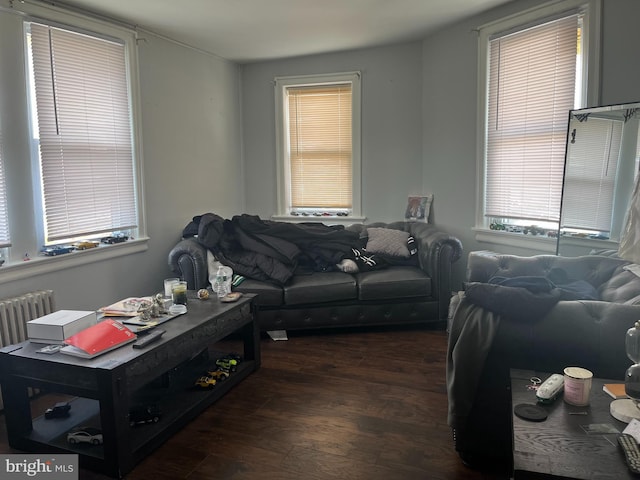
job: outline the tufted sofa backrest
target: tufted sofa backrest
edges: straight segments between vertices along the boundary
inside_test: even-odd
[[[640,277],[623,268],[631,262],[615,257],[596,255],[589,255],[577,257],[568,257],[549,255],[541,255],[526,257],[511,255],[504,255],[486,251],[475,251],[470,253],[467,266],[467,282],[487,282],[491,277],[498,276],[510,278],[520,276],[548,276],[553,269],[562,269],[570,280],[585,280],[597,289],[601,301],[633,305],[640,304]]]
[[[415,238],[420,266],[427,274],[433,276],[438,272],[441,276],[446,274],[447,278],[437,278],[438,282],[449,285],[451,281],[449,277],[452,263],[457,261],[462,257],[463,248],[459,239],[438,229],[435,225],[426,222],[410,221],[397,221],[389,223],[377,222],[366,224],[352,224],[345,228],[357,232],[362,235],[366,234],[366,229],[372,227],[396,229],[406,231]]]
[[[360,223],[352,224],[346,227],[347,230],[353,231],[357,232],[361,234],[365,234],[367,228],[371,227],[384,228],[388,228],[410,232],[412,223],[410,222],[398,221],[389,223],[381,222],[375,222],[367,224]]]

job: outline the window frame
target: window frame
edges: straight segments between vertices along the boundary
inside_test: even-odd
[[[23,177],[18,186],[9,185],[8,197],[12,246],[1,250],[0,254],[6,261],[0,272],[0,284],[63,269],[147,250],[148,246],[144,206],[141,107],[137,45],[137,33],[133,27],[90,17],[55,6],[42,4],[21,3],[14,9],[1,11],[1,15],[14,15],[21,24],[20,37],[15,39],[16,44],[12,59],[23,68],[17,70],[11,79],[12,85],[22,84],[15,94],[20,98],[0,112],[3,118],[17,118],[12,127],[14,142],[5,153],[5,173],[8,179]],[[28,90],[28,47],[25,39],[26,22],[32,21],[47,24],[82,33],[88,33],[99,38],[117,38],[125,44],[132,134],[133,142],[135,197],[138,221],[135,238],[123,243],[75,252],[71,254],[52,257],[45,257],[38,255],[43,245],[44,235],[38,196],[40,192],[38,171],[32,167],[38,164],[38,153],[35,149],[31,129],[31,108]],[[17,33],[17,25],[10,34],[12,39]],[[15,25],[14,20],[5,17],[6,22]],[[22,50],[22,57],[18,59],[18,50]],[[23,261],[28,252],[30,261]],[[31,159],[28,163],[23,161],[25,156]]]
[[[0,121],[0,251],[10,246],[11,244],[11,239],[8,220],[8,211],[7,188],[6,175],[3,160],[3,139],[2,124]]]
[[[323,216],[321,221],[333,223],[351,223],[365,220],[362,215],[361,194],[361,73],[357,71],[349,72],[325,74],[276,77],[274,81],[277,179],[277,214],[271,218],[283,221],[309,221],[314,216],[298,216],[292,215],[288,200],[290,196],[290,191],[288,146],[288,132],[286,100],[286,89],[291,87],[306,86],[316,86],[351,83],[352,87],[352,210],[349,216]]]
[[[489,86],[489,41],[497,35],[515,32],[554,18],[579,11],[584,14],[583,33],[583,44],[587,54],[583,57],[582,88],[582,105],[574,107],[581,108],[599,103],[600,38],[601,0],[564,0],[557,3],[543,5],[486,24],[478,28],[478,95],[476,146],[477,173],[475,225],[474,229],[476,241],[520,247],[529,249],[556,253],[556,239],[548,237],[525,235],[489,229],[489,219],[484,216],[486,175],[487,117]],[[569,109],[567,115],[567,125],[569,118]]]
[[[28,38],[29,60],[29,86],[34,85],[30,100],[37,109],[31,109],[31,115],[38,118],[31,121],[32,141],[38,145],[40,201],[44,206],[43,224],[46,234],[41,244],[53,245],[109,235],[116,231],[137,231],[137,206],[131,116],[130,80],[127,65],[125,43],[119,40],[62,27],[51,23],[24,21],[24,30]],[[77,61],[80,56],[87,60],[88,52],[103,59],[98,66]],[[55,119],[50,119],[46,112],[55,112]],[[120,182],[119,188],[115,189],[111,181]],[[88,102],[81,99],[88,96],[92,99]]]

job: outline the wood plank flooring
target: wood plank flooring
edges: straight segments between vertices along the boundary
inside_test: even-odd
[[[289,340],[275,342],[265,336],[262,340],[262,367],[155,451],[126,476],[126,480],[344,480],[451,480],[504,480],[508,475],[474,471],[464,466],[454,450],[450,429],[446,423],[447,402],[445,384],[446,332],[413,327],[405,328],[289,333]],[[10,453],[3,421],[0,430],[0,452]],[[102,480],[108,478],[82,469],[79,480]]]

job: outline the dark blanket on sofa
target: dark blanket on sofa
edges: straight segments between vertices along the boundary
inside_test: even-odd
[[[195,216],[183,232],[184,237],[197,235],[199,242],[213,253],[220,262],[231,267],[235,273],[254,279],[273,282],[283,285],[295,274],[332,270],[345,258],[354,258],[353,250],[362,248],[362,241],[358,233],[346,230],[342,225],[330,226],[319,223],[301,223],[297,224],[263,220],[256,216],[246,214],[233,217],[230,221],[212,213]]]
[[[541,318],[560,300],[599,300],[596,288],[586,281],[569,279],[564,271],[554,268],[548,277],[538,276],[521,276],[508,278],[495,276],[489,279],[488,283],[474,282],[467,283],[465,288],[467,296],[471,302],[496,313],[518,320],[518,319],[527,321]]]

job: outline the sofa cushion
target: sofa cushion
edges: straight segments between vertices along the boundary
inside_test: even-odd
[[[615,303],[622,303],[630,305],[636,305],[640,304],[640,278],[632,272],[627,270],[624,266],[620,266],[614,272],[612,276],[599,287],[600,299],[604,301]]]
[[[366,251],[371,254],[383,254],[391,256],[395,256],[404,258],[408,258],[410,254],[407,244],[410,234],[404,231],[386,228],[367,228],[367,238]]]
[[[358,299],[363,300],[398,299],[431,296],[431,279],[420,269],[416,267],[404,266],[397,266],[391,268],[359,273],[356,275],[358,286]]]
[[[270,282],[261,281],[252,279],[246,279],[236,287],[233,287],[233,291],[257,294],[258,296],[256,300],[257,305],[262,306],[281,306],[283,303],[283,288]]]
[[[309,275],[295,275],[288,284],[284,286],[284,301],[286,305],[297,305],[357,299],[357,291],[356,282],[354,276],[343,272],[315,272]]]

